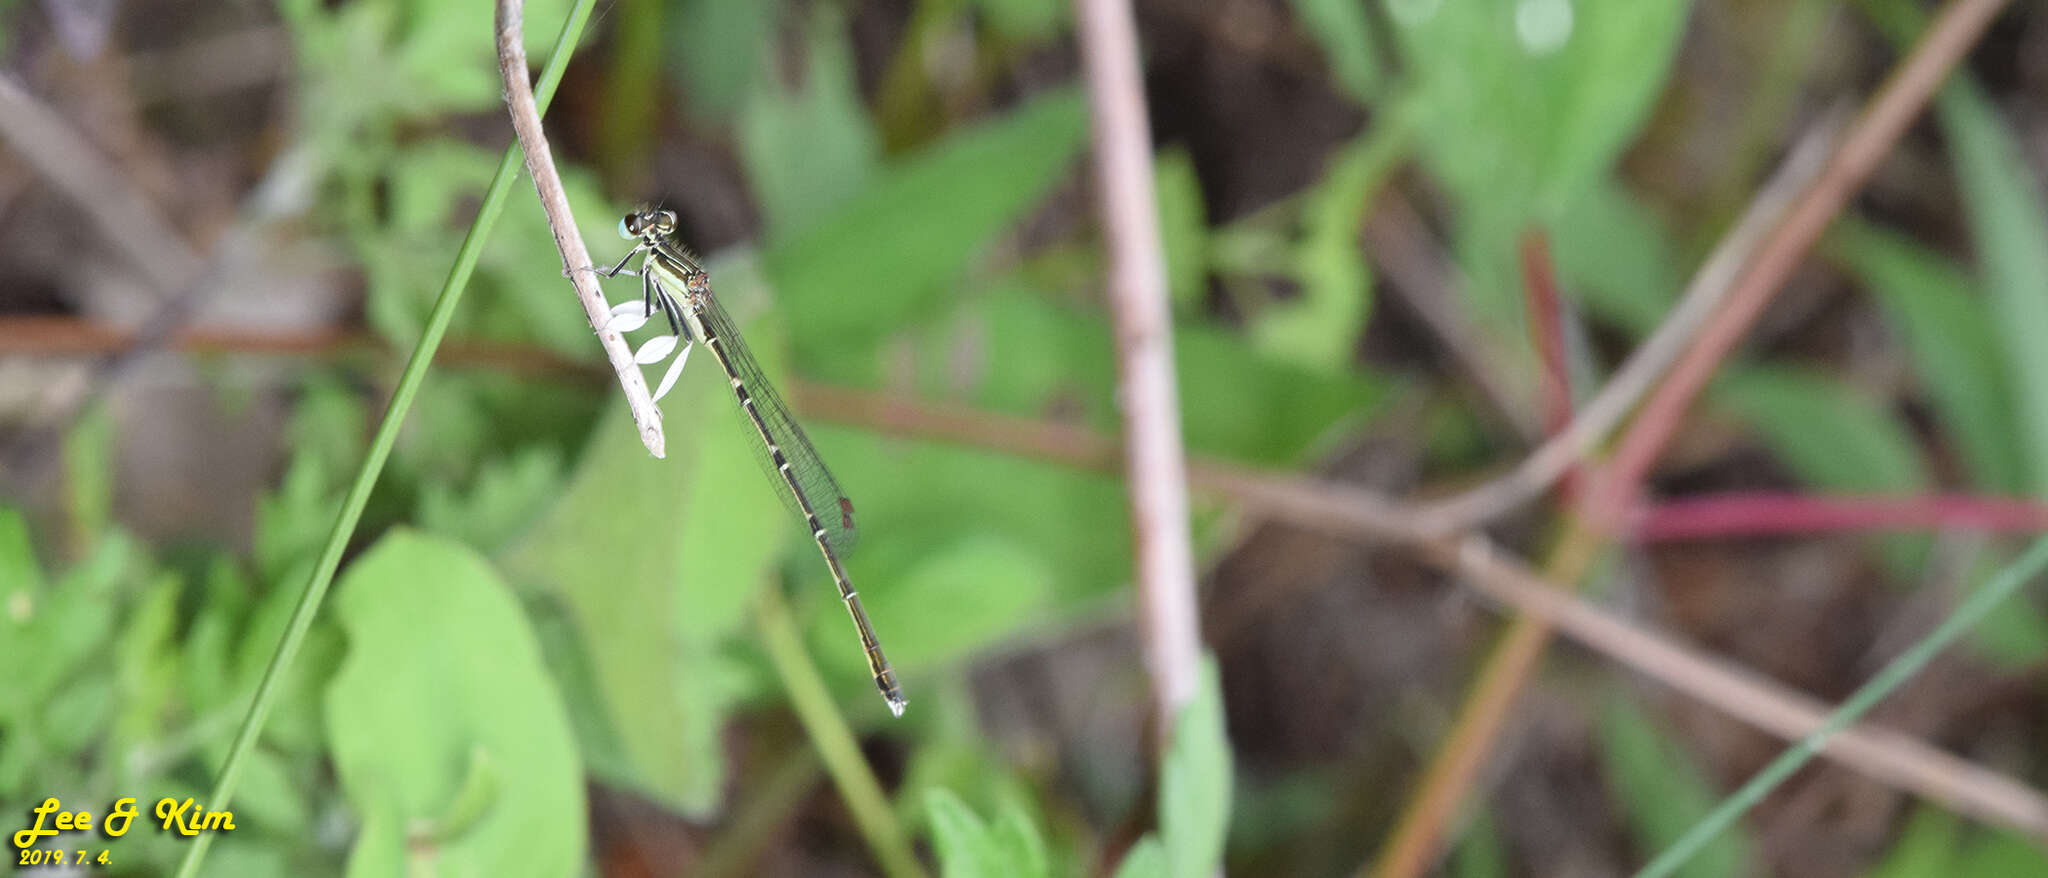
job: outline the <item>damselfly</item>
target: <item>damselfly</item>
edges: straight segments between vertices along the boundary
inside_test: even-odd
[[[853,507],[739,335],[734,321],[712,293],[709,276],[696,256],[678,241],[675,213],[645,206],[621,219],[620,235],[638,242],[615,266],[595,269],[602,276],[639,275],[644,293],[636,315],[631,301],[612,310],[614,327],[627,332],[647,322],[659,309],[673,334],[647,343],[635,358],[643,363],[664,360],[679,340],[682,348],[656,391],[657,400],[672,387],[694,342],[703,341],[725,372],[737,401],[753,429],[756,452],[765,459],[786,491],[785,500],[801,515],[825,561],[859,635],[875,684],[893,713],[900,716],[907,704],[841,560],[855,537]],[[626,268],[635,256],[643,256],[638,270]]]

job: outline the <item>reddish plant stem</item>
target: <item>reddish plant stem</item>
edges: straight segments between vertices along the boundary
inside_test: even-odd
[[[1645,475],[1674,435],[1686,409],[1842,207],[1872,173],[1959,60],[1964,56],[2002,6],[2005,0],[1953,0],[1903,64],[1873,97],[1804,199],[1794,204],[1759,249],[1719,310],[1652,395],[1622,438],[1589,499],[1589,514],[1613,514],[1632,507]]]
[[[1521,236],[1520,251],[1526,304],[1532,337],[1543,370],[1541,388],[1545,436],[1555,437],[1568,428],[1574,415],[1574,402],[1566,351],[1563,303],[1558,287],[1547,235],[1541,228],[1532,226]],[[1562,478],[1560,488],[1562,495],[1569,500],[1578,500],[1582,472],[1575,463]]]
[[[1787,493],[1758,492],[1725,494],[1682,499],[1647,506],[1633,515],[1633,537],[1649,543],[1747,536],[1784,536],[1836,531],[1914,531],[1960,529],[2000,532],[2048,532],[2048,504],[2024,499],[1962,495],[1933,495],[1890,497],[1825,497]]]

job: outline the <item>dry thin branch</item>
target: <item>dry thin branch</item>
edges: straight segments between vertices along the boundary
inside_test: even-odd
[[[1675,360],[1723,300],[1767,232],[1818,171],[1832,141],[1833,124],[1822,123],[1807,132],[1693,276],[1676,307],[1589,402],[1580,408],[1568,427],[1553,436],[1506,475],[1453,496],[1422,505],[1418,513],[1418,527],[1438,536],[1461,532],[1503,514],[1536,497],[1570,469],[1623,418]]]
[[[1612,464],[1600,471],[1584,491],[1579,505],[1586,513],[1572,518],[1547,573],[1550,581],[1576,586],[1590,560],[1633,502],[1643,474],[1670,437],[1689,402],[1854,189],[1865,179],[1986,25],[2000,0],[1960,0],[1952,4],[1868,104],[1821,172],[1777,222],[1707,320],[1621,440]],[[1444,747],[1440,748],[1374,872],[1382,878],[1406,878],[1420,873],[1437,853],[1456,804],[1466,799],[1474,777],[1549,639],[1548,622],[1519,616],[1481,671]]]
[[[665,457],[665,442],[660,413],[651,397],[638,364],[622,334],[608,325],[610,308],[591,268],[592,262],[570,208],[535,106],[523,44],[522,23],[523,0],[498,0],[496,20],[499,64],[508,110],[564,266],[603,349],[620,382],[644,446],[657,458]]]
[[[1610,464],[1587,496],[1589,510],[1623,510],[1631,506],[1643,478],[1674,433],[1691,402],[1842,207],[1881,162],[1953,68],[1972,47],[2006,0],[1954,0],[1944,10],[1897,70],[1876,93],[1819,176],[1776,227],[1728,294],[1727,300],[1644,405],[1642,412],[1619,442]]]
[[[1390,188],[1376,195],[1377,203],[1363,230],[1367,252],[1386,280],[1392,299],[1409,309],[1500,417],[1521,437],[1532,442],[1544,433],[1538,413],[1528,404],[1530,383],[1521,379],[1511,357],[1489,334],[1474,324],[1455,299],[1455,285],[1462,282],[1443,247],[1432,236],[1420,213],[1403,195]]]
[[[156,290],[166,293],[185,289],[198,279],[206,263],[139,193],[120,169],[57,113],[38,100],[11,76],[0,75],[0,137],[92,220],[104,240],[120,252]]]
[[[1402,510],[1385,508],[1355,488],[1288,475],[1258,472],[1196,459],[1190,462],[1189,475],[1194,486],[1226,496],[1246,511],[1340,539],[1398,542],[1415,548],[1424,561],[1460,576],[1471,587],[1696,700],[1788,741],[1803,737],[1821,724],[1827,708],[1820,702],[1728,662],[1701,654],[1569,595],[1560,585],[1537,576],[1523,563],[1479,537],[1456,539],[1427,536],[1404,523]],[[807,414],[888,434],[963,444],[1109,472],[1115,471],[1114,442],[1087,429],[941,407],[880,395],[800,384],[795,387],[797,403]],[[2048,795],[1906,736],[1864,725],[1832,740],[1825,753],[1837,762],[1883,782],[1992,822],[2040,837],[2048,837]]]
[[[1095,184],[1104,227],[1108,260],[1107,290],[1116,342],[1127,486],[1131,510],[1142,642],[1158,715],[1158,741],[1165,742],[1181,706],[1193,697],[1197,686],[1199,647],[1193,558],[1188,527],[1188,506],[1162,248],[1155,213],[1151,149],[1133,14],[1125,0],[1076,0],[1078,34],[1094,130]]]
[[[1825,722],[1831,706],[1741,668],[1700,654],[1573,597],[1499,551],[1483,537],[1472,535],[1452,543],[1433,542],[1424,549],[1438,564],[1461,573],[1474,589],[1548,623],[1580,643],[1705,704],[1710,704],[1762,730],[1794,742],[1806,736]],[[1876,780],[1995,824],[2009,827],[2048,840],[2048,796],[2020,782],[1931,747],[1912,737],[1864,724],[1831,737],[1823,752],[1831,759]]]
[[[54,110],[43,104],[11,77],[0,75],[0,138],[89,217],[102,236],[132,264],[146,285],[159,295],[159,301],[127,346],[113,351],[92,367],[40,389],[40,400],[17,440],[0,455],[0,471],[27,472],[50,444],[114,382],[169,338],[212,289],[205,281],[206,262],[139,192],[120,168]]]

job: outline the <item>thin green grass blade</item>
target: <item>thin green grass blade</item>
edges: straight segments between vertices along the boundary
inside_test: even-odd
[[[244,763],[262,730],[284,674],[292,663],[331,583],[345,549],[397,437],[401,425],[426,374],[489,235],[517,178],[522,155],[516,142],[505,153],[473,223],[462,244],[420,340],[412,354],[341,509],[321,555],[265,671],[204,807],[213,812],[228,809]],[[572,10],[535,87],[536,104],[544,113],[592,10],[595,0],[580,0]],[[192,841],[177,873],[180,878],[196,877],[213,836],[204,832]]]
[[[2020,557],[1963,601],[1939,626],[1892,661],[1840,705],[1823,724],[1777,758],[1639,872],[1636,878],[1660,878],[1668,875],[1817,754],[1829,738],[1855,722],[1884,697],[1920,671],[1938,653],[1978,623],[2048,566],[2048,536],[2035,541]]]
[[[777,583],[761,588],[756,605],[756,617],[764,647],[788,693],[791,705],[883,872],[890,878],[928,878],[885,793],[868,765],[843,714],[805,648]]]

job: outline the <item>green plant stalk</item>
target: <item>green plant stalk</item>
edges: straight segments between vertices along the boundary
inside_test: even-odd
[[[1921,670],[1938,653],[1985,618],[2048,565],[2048,536],[2035,541],[2024,554],[1963,601],[1939,626],[1884,667],[1828,717],[1824,723],[1778,757],[1639,872],[1636,878],[1660,878],[1671,874],[1689,858],[1817,754],[1831,737],[1855,722],[1882,699]]]
[[[205,805],[211,811],[228,809],[244,761],[256,742],[288,671],[335,575],[338,565],[468,282],[490,232],[503,209],[520,167],[521,151],[515,142],[503,156],[473,223],[463,241],[421,337],[406,366],[355,479],[348,492],[322,552],[260,682]],[[536,103],[543,111],[550,102],[596,0],[579,0],[567,20],[535,87]],[[193,840],[177,872],[178,878],[194,878],[215,834],[203,833]]]
[[[767,651],[789,695],[793,707],[818,754],[884,872],[892,878],[925,878],[925,873],[875,776],[871,772],[845,719],[805,649],[778,586],[760,588],[756,615]]]

